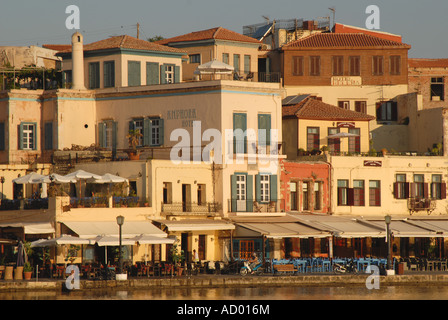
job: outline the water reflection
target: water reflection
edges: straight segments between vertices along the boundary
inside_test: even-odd
[[[4,292],[0,293],[0,300],[125,300],[236,300],[240,299],[249,300],[344,300],[348,299],[367,300],[448,300],[448,286],[384,286],[377,290],[369,290],[364,287],[258,287],[214,288],[176,288],[119,290],[111,289],[77,290],[67,292],[45,291],[34,291]]]

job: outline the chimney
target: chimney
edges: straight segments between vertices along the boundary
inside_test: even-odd
[[[83,49],[83,37],[81,33],[75,32],[72,36],[72,89],[79,90],[85,90],[84,81],[84,72]]]

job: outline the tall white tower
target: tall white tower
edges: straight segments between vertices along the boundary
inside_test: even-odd
[[[84,83],[84,72],[83,49],[83,37],[81,33],[75,32],[72,36],[72,89],[79,90],[86,90]]]

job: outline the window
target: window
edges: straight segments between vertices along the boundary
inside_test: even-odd
[[[310,196],[309,183],[307,182],[303,182],[302,185],[302,210],[306,211],[309,210],[310,210]]]
[[[270,176],[268,175],[260,175],[260,193],[261,199],[260,197],[261,202],[269,202],[270,200]]]
[[[320,182],[314,182],[314,210],[320,210],[322,209],[321,192],[321,187],[322,183]]]
[[[310,56],[310,76],[320,76],[320,56]]]
[[[106,122],[105,125],[105,143],[104,147],[107,148],[112,148],[113,144],[113,123],[111,122]]]
[[[397,103],[393,101],[388,101],[386,102],[381,102],[377,103],[376,110],[377,121],[397,121],[398,116]]]
[[[334,56],[332,57],[333,71],[333,76],[342,76],[344,73],[344,63],[343,56]]]
[[[20,124],[19,133],[19,149],[22,150],[36,150],[37,148],[36,143],[37,131],[36,133],[37,128],[37,124],[35,123],[22,123]]]
[[[160,79],[162,84],[180,83],[180,67],[173,64],[164,64],[160,66]]]
[[[414,181],[412,189],[413,193],[412,196],[418,198],[424,198],[425,196],[425,190],[424,175],[422,174],[414,174]]]
[[[303,66],[304,61],[304,57],[302,56],[293,56],[292,59],[292,75],[297,76],[303,76],[304,74],[304,64]]]
[[[132,119],[129,125],[129,130],[139,130],[139,132],[141,135],[142,136],[138,137],[138,145],[136,146],[142,147],[144,144],[144,120],[142,119],[134,119],[133,121]]]
[[[406,174],[396,174],[396,181],[394,184],[394,198],[399,199],[405,199],[409,197],[409,185],[406,181]]]
[[[244,55],[244,73],[247,74],[251,71],[250,65],[251,63],[251,59],[250,55]]]
[[[351,153],[359,153],[361,152],[360,147],[360,129],[358,128],[349,128],[348,131],[348,133],[355,134],[358,136],[350,137],[348,138],[349,146],[349,150],[347,150]]]
[[[338,107],[342,108],[343,109],[350,110],[350,101],[338,101]]]
[[[372,74],[375,75],[383,75],[384,71],[384,57],[382,56],[373,56],[372,59]]]
[[[431,101],[444,101],[444,78],[442,77],[437,77],[435,78],[431,78],[430,91]]]
[[[378,180],[370,180],[369,183],[369,205],[372,206],[381,206],[381,194],[380,181]]]
[[[198,205],[205,205],[206,203],[206,185],[204,184],[197,184],[197,201]]]
[[[296,211],[298,207],[297,202],[298,201],[297,194],[297,182],[290,182],[290,187],[291,205],[291,210]]]
[[[337,180],[337,188],[338,196],[337,203],[338,201],[338,206],[345,206],[349,205],[348,200],[348,180]]]
[[[329,152],[332,154],[339,154],[340,152],[340,138],[328,138],[328,144]],[[340,132],[339,128],[328,128],[328,136],[339,133]]]
[[[442,180],[442,175],[440,174],[434,174],[432,175],[431,184],[431,198],[434,199],[445,199],[446,197],[446,185]]]
[[[115,86],[115,62],[113,61],[106,61],[103,63],[104,73],[104,87],[106,88]]]
[[[358,112],[362,113],[367,114],[367,102],[365,101],[355,101],[355,111]]]
[[[352,76],[360,76],[360,56],[350,56],[349,59],[349,75]]]
[[[128,86],[140,86],[141,84],[141,75],[140,62],[138,61],[128,61]]]
[[[307,150],[310,151],[315,150],[319,150],[320,143],[319,132],[319,128],[317,127],[308,127],[307,130]]]
[[[259,114],[258,117],[258,144],[262,146],[269,145],[270,143],[271,120],[271,116],[268,114]]]
[[[162,134],[163,135],[161,123],[161,119],[150,119],[150,132],[151,136],[150,145],[153,146],[163,145],[161,138]]]
[[[190,55],[189,56],[189,63],[191,64],[196,63],[200,64],[201,62],[201,55],[199,54],[192,54]]]
[[[163,204],[171,204],[172,202],[172,183],[170,182],[164,182],[163,185]]]
[[[233,60],[234,72],[239,73],[240,69],[240,55],[238,54],[234,54],[233,56]]]
[[[100,77],[99,62],[92,62],[94,63],[89,63],[89,88],[92,89],[100,88]]]
[[[401,73],[401,56],[390,56],[390,74],[393,75],[400,75]]]
[[[110,120],[105,120],[107,121],[100,122],[98,125],[98,136],[100,147],[108,149],[110,149],[113,151],[117,150],[116,149],[117,143],[117,122]]]
[[[174,66],[172,65],[166,65],[165,68],[165,83],[171,84],[169,83],[174,83]]]
[[[365,195],[364,180],[354,180],[353,183],[353,192],[354,196],[353,205],[356,206],[364,206],[365,204]]]
[[[226,64],[229,64],[229,53],[223,53],[222,56],[222,62]]]

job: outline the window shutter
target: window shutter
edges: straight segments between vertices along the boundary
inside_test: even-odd
[[[441,186],[441,199],[446,199],[446,183],[442,181]]]
[[[423,187],[424,191],[424,198],[428,198],[429,196],[429,190],[428,183],[424,183],[423,185],[424,189]]]
[[[164,145],[164,119],[159,119],[159,145]]]
[[[160,83],[162,84],[166,84],[165,69],[165,65],[163,64],[161,65],[160,66]]]
[[[180,83],[180,68],[179,66],[175,66],[174,69],[174,83]]]
[[[415,183],[410,183],[410,196],[411,198],[415,198],[416,194],[415,196]]]
[[[141,84],[141,77],[140,62],[138,61],[128,61],[128,86],[140,86]]]
[[[114,87],[115,85],[115,62],[113,61],[106,61],[103,63],[104,83],[104,87]]]
[[[151,121],[149,118],[145,118],[143,122],[144,129],[143,127],[143,145],[148,146],[152,145],[151,144]]]
[[[405,182],[404,185],[405,185],[404,192],[404,196],[407,200],[409,198],[410,192],[410,184],[409,182]]]
[[[236,175],[231,175],[231,212],[236,212],[236,207],[237,189]]]
[[[249,212],[253,212],[253,175],[247,175],[246,180],[246,211]]]
[[[270,140],[271,120],[271,115],[265,114],[259,114],[258,117],[258,131],[259,129],[258,136],[258,144],[261,145],[268,145],[270,144]],[[265,133],[264,138],[261,134],[261,131],[259,130],[264,130]]]
[[[159,84],[159,64],[154,62],[148,62],[146,66],[146,84],[149,85],[154,85]]]
[[[354,204],[354,189],[352,188],[347,188],[347,205],[349,206],[353,206]]]
[[[0,122],[0,151],[4,151],[5,149],[5,124],[4,122]]]
[[[261,178],[259,174],[255,175],[255,188],[256,192],[255,199],[258,203],[259,202],[261,201],[261,186],[260,184]]]
[[[397,121],[398,117],[397,102],[393,101],[395,102],[392,102],[391,111],[391,120],[393,121]]]
[[[273,201],[277,201],[277,175],[270,175],[270,200]]]
[[[393,187],[394,192],[393,190],[394,197],[396,199],[398,199],[398,188],[399,184],[398,182],[394,182]]]
[[[44,146],[45,144],[45,150],[52,150],[53,148],[53,123],[51,122],[47,122],[46,124],[45,122],[45,127],[44,131],[45,139]]]
[[[341,206],[343,203],[342,194],[343,196],[343,188],[338,187],[337,190],[337,202],[338,206]]]
[[[33,135],[34,133],[33,139],[33,143],[32,150],[37,150],[37,142],[38,138],[37,127],[37,123],[32,123],[33,129]]]
[[[117,134],[118,122],[115,122],[115,120],[112,124],[112,158],[114,159],[116,158],[117,146]]]
[[[377,120],[381,120],[382,119],[381,116],[381,108],[382,104],[381,102],[377,102],[376,105],[376,116]]]
[[[98,124],[98,143],[101,148],[104,148],[106,144],[105,141],[105,123],[103,122],[99,123]]]

